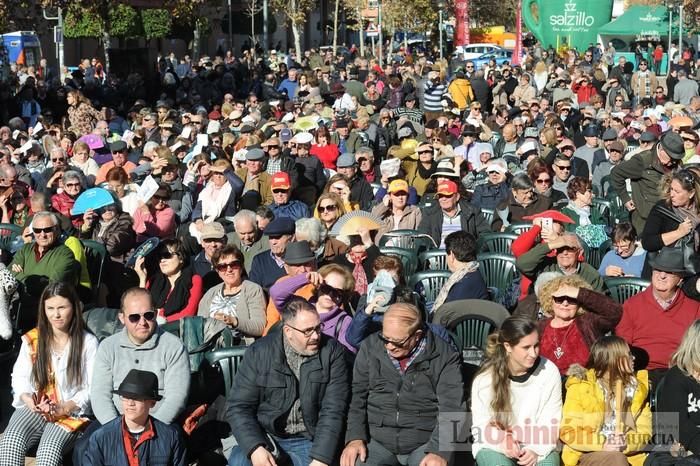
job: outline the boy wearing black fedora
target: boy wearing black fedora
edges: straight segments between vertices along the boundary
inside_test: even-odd
[[[150,416],[150,411],[162,397],[158,393],[158,378],[153,372],[131,369],[117,390],[112,391],[121,398],[123,414],[106,424],[93,434],[81,465],[94,466],[107,464],[128,466],[137,465],[156,464],[182,466],[186,465],[186,451],[178,426],[163,423]]]

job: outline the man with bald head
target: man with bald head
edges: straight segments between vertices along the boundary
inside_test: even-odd
[[[518,147],[519,139],[515,126],[511,123],[506,123],[502,129],[502,136],[495,145],[494,150],[494,158],[502,158],[508,156],[514,156]]]
[[[465,390],[460,370],[461,356],[447,342],[436,336],[423,321],[420,311],[413,305],[406,303],[397,303],[389,306],[384,316],[381,332],[370,335],[362,344],[356,358],[352,383],[352,397],[348,418],[345,448],[341,457],[341,466],[361,466],[395,464],[410,466],[446,466],[451,457],[449,453],[441,452],[438,438],[440,414],[452,413],[466,416]]]

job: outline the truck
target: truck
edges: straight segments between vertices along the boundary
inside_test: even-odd
[[[42,56],[41,44],[38,35],[33,31],[17,31],[4,34],[2,34],[2,43],[7,52],[7,58],[10,63],[15,63],[30,66],[37,66]]]

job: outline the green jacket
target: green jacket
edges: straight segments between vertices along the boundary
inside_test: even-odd
[[[74,285],[77,284],[77,278],[79,273],[80,267],[70,249],[64,245],[58,245],[52,248],[37,262],[34,250],[34,244],[27,244],[20,249],[14,256],[10,269],[16,264],[22,267],[22,272],[14,273],[17,280],[24,283],[27,278],[31,276],[42,276],[47,278],[52,281],[63,281],[68,282]]]
[[[533,281],[543,272],[557,271],[561,271],[557,263],[556,258],[547,256],[551,250],[548,244],[542,242],[531,249],[531,250],[517,258],[516,263],[517,269],[525,276]],[[577,274],[592,286],[594,290],[602,292],[604,289],[604,282],[597,270],[585,262],[580,262]]]
[[[571,218],[575,222],[572,224],[565,224],[565,230],[571,232],[575,231],[576,227],[580,225],[580,219],[578,213],[572,209],[567,206],[560,209],[561,212]],[[591,223],[595,225],[605,225],[607,222],[601,216],[597,208],[591,207],[590,219]]]
[[[656,155],[656,145],[651,150],[642,152],[612,168],[611,173],[611,185],[624,204],[633,199],[638,215],[646,221],[652,208],[660,198],[659,187],[663,176],[665,172]],[[626,184],[627,179],[631,180],[632,193],[631,198],[627,191]]]

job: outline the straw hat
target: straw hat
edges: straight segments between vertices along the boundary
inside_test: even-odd
[[[298,118],[297,119],[293,126],[293,130],[304,132],[308,132],[313,130],[318,129],[318,115],[311,115]]]

